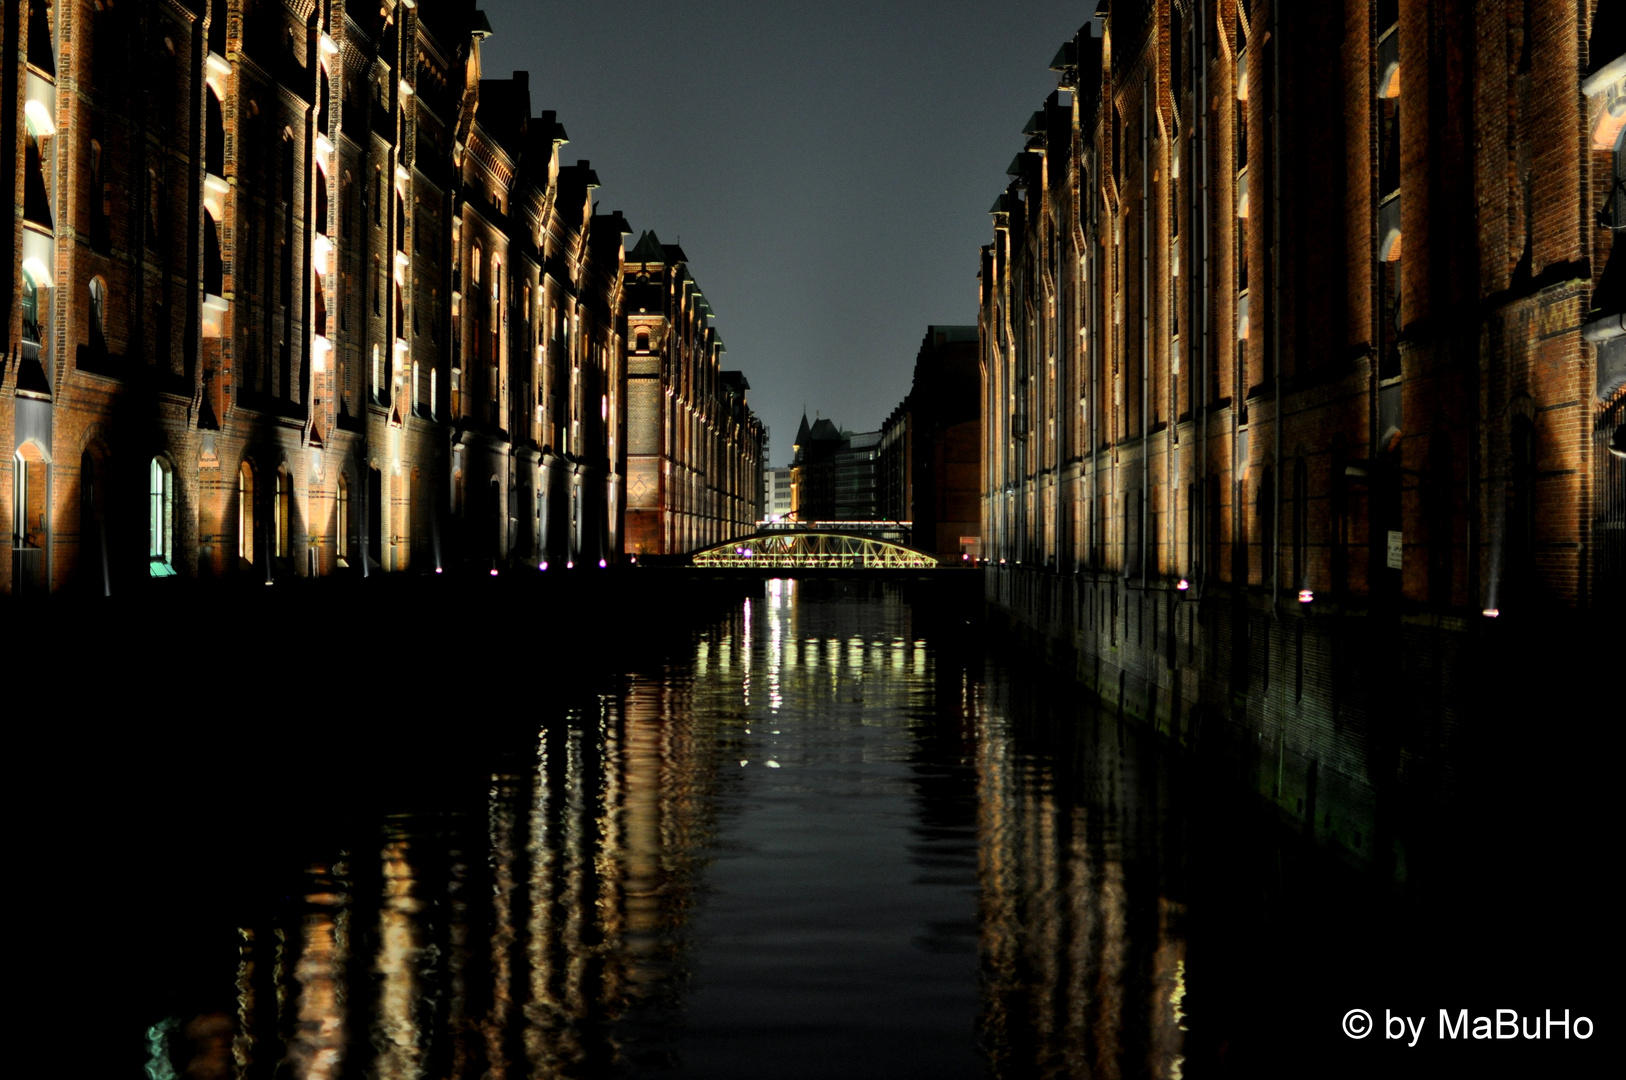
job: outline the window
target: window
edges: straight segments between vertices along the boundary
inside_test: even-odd
[[[173,577],[173,473],[166,461],[155,456],[149,464],[149,560],[151,577]]]
[[[238,556],[242,567],[250,566],[255,562],[254,531],[255,522],[254,507],[255,488],[253,472],[249,464],[245,462],[240,466],[238,490]]]
[[[276,477],[275,497],[273,507],[273,516],[275,555],[279,558],[286,558],[291,554],[290,541],[290,530],[292,505],[291,492],[292,480],[286,471],[279,470]]]
[[[89,332],[90,345],[92,352],[98,355],[106,355],[105,324],[106,298],[106,284],[100,277],[92,277],[88,285],[90,305]]]
[[[42,341],[38,306],[38,289],[31,275],[25,270],[22,279],[21,301],[22,329],[24,339],[38,343]]]
[[[349,566],[350,538],[350,530],[349,485],[347,477],[342,474],[338,478],[336,494],[336,541],[338,550],[337,563],[341,568]]]

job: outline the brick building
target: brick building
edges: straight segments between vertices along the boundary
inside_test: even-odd
[[[710,306],[689,272],[686,257],[678,245],[664,245],[652,231],[644,233],[626,257],[627,395],[627,553],[659,555],[688,553],[753,531],[760,517],[767,432],[746,404],[749,385],[742,372],[720,369],[725,346],[715,327]]]
[[[465,0],[404,0],[366,9],[260,0],[183,3],[9,0],[0,10],[5,49],[0,145],[15,163],[6,345],[0,372],[0,428],[9,440],[0,475],[0,592],[109,591],[155,577],[277,577],[614,560],[623,547],[626,387],[622,266],[627,222],[592,206],[597,179],[587,162],[561,162],[565,133],[552,112],[533,113],[527,78],[481,79],[485,17]]]
[[[883,424],[878,467],[878,517],[911,522],[912,545],[948,561],[975,554],[980,514],[980,376],[978,360],[978,326],[929,325],[916,359],[910,392]]]
[[[1513,620],[1595,609],[1622,588],[1620,460],[1607,451],[1620,422],[1622,380],[1602,355],[1618,337],[1620,302],[1608,295],[1618,175],[1622,45],[1598,4],[1352,0],[1339,4],[1276,4],[1261,0],[1146,0],[1104,5],[1101,37],[1086,27],[1052,62],[1061,84],[1028,122],[982,258],[983,525],[992,600],[1063,651],[1106,698],[1185,739],[1205,715],[1227,718],[1261,791],[1308,820],[1339,802],[1316,827],[1355,849],[1404,757],[1419,776],[1451,752],[1445,740],[1411,742],[1384,718],[1414,710],[1402,661],[1424,657],[1445,670],[1470,647],[1487,610]]]

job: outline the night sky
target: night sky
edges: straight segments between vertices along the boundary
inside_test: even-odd
[[[483,1],[495,33],[483,46],[483,76],[506,79],[515,68],[530,71],[533,113],[554,108],[570,137],[562,160],[589,159],[603,185],[597,192],[600,211],[623,210],[635,234],[653,228],[664,243],[681,243],[727,348],[723,365],[746,372],[752,407],[770,428],[770,464],[786,464],[803,406],[853,431],[876,430],[908,390],[915,355],[928,324],[976,322],[978,249],[992,237],[988,208],[1006,184],[1005,166],[1023,147],[1022,126],[1057,83],[1048,62],[1093,12],[1093,4],[1064,0],[937,0],[933,2],[730,0]]]

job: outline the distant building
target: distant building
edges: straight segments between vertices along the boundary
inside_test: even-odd
[[[870,521],[877,516],[876,483],[878,458],[881,435],[879,431],[857,434],[842,431],[829,419],[820,419],[810,426],[804,414],[794,448],[791,518],[798,521]]]
[[[791,468],[787,466],[764,470],[763,501],[762,519],[770,521],[786,521],[790,516],[792,504],[791,495]]]
[[[874,431],[859,434],[843,433],[842,447],[834,454],[834,508],[829,520],[844,521],[871,521],[877,518],[877,470],[881,432]]]
[[[888,418],[882,430],[878,466],[878,516],[883,519],[912,521],[912,545],[951,560],[966,554],[976,556],[980,526],[980,396],[977,326],[929,326],[916,359],[911,392]]]

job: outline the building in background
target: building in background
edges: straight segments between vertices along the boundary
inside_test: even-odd
[[[911,391],[889,417],[882,429],[878,468],[878,514],[882,519],[912,522],[912,546],[951,561],[979,555],[981,440],[980,384],[977,326],[929,326],[916,359]]]
[[[804,414],[794,446],[791,470],[791,519],[800,522],[833,521],[875,521],[879,510],[877,495],[881,432],[855,433],[843,431],[828,419],[818,419],[810,426]]]
[[[747,405],[748,382],[741,372],[720,369],[725,346],[714,325],[710,306],[689,272],[681,247],[662,244],[654,232],[645,232],[627,256],[626,273],[628,487],[626,552],[633,555],[664,555],[688,553],[753,531],[761,513],[766,430]]]
[[[422,0],[341,14],[272,0],[198,6],[196,15],[146,1],[33,3],[0,10],[10,72],[0,102],[0,144],[14,161],[6,350],[0,366],[0,430],[9,441],[0,468],[0,528],[10,547],[0,563],[0,592],[107,591],[155,578],[286,576],[609,562],[624,549],[627,324],[621,263],[629,228],[621,215],[594,212],[594,170],[559,159],[566,135],[552,112],[533,113],[527,76],[482,80],[479,56],[491,26],[466,0]],[[744,405],[744,379],[712,374],[701,406],[706,442],[701,519],[754,521],[762,431]]]
[[[791,467],[767,468],[764,473],[763,508],[763,520],[774,522],[789,520],[791,511]]]
[[[1461,656],[1487,614],[1518,621],[1598,609],[1622,591],[1622,465],[1623,370],[1611,359],[1621,335],[1620,166],[1626,42],[1618,3],[1496,0],[1475,8],[1365,0],[1339,5],[1158,0],[1103,8],[1103,36],[1084,28],[1054,59],[1061,84],[1026,124],[981,262],[983,525],[992,602],[1077,654],[1078,672],[1106,698],[1184,738],[1195,715],[1226,717],[1203,737],[1275,748],[1251,773],[1269,798],[1354,850],[1380,791],[1440,769],[1452,751],[1421,710],[1459,707],[1407,673],[1406,656]],[[1459,697],[1471,680],[1444,679]]]

